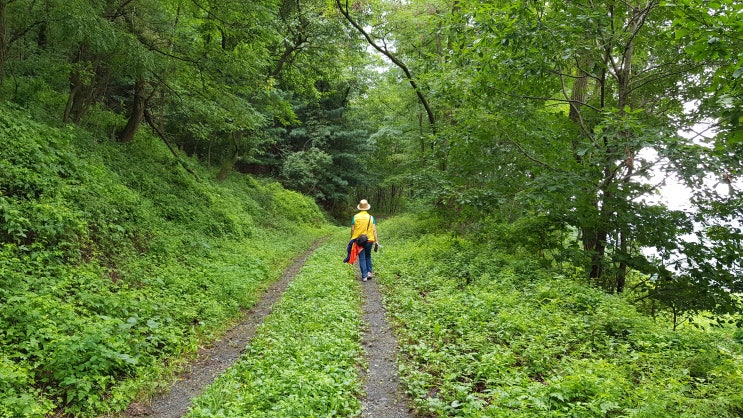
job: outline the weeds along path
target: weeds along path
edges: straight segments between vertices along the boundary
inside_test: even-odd
[[[178,418],[184,416],[191,404],[191,400],[198,395],[221,374],[240,357],[246,346],[254,336],[257,328],[271,312],[274,305],[281,297],[290,283],[298,273],[309,256],[322,244],[322,240],[318,240],[308,251],[294,259],[292,263],[284,270],[280,279],[269,287],[253,308],[245,312],[243,319],[220,339],[210,346],[202,349],[198,352],[196,360],[192,363],[187,372],[173,385],[168,393],[154,399],[148,404],[133,403],[121,416],[122,418],[143,417],[170,418]]]
[[[338,230],[331,241],[319,248],[312,254],[258,330],[240,359],[214,382],[204,393],[194,400],[187,416],[191,418],[238,417],[354,417],[361,414],[361,399],[363,388],[359,368],[364,361],[361,343],[363,324],[361,317],[361,282],[355,279],[354,270],[343,262],[347,232],[345,228]]]

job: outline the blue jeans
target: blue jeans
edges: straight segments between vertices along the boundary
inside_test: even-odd
[[[362,279],[368,277],[368,273],[372,271],[372,255],[373,241],[367,241],[367,243],[363,245],[363,249],[358,255],[358,262],[360,267]]]

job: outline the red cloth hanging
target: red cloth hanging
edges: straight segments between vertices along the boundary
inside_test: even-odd
[[[352,245],[350,252],[350,256],[348,262],[349,264],[353,264],[356,262],[358,255],[363,249],[364,248],[358,245],[354,242]]]

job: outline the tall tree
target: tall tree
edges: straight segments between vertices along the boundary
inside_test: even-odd
[[[447,173],[424,178],[431,196],[454,213],[479,222],[491,215],[512,221],[517,214],[549,220],[554,228],[578,230],[580,248],[565,248],[575,261],[585,265],[588,279],[608,290],[621,292],[627,287],[627,271],[637,270],[657,279],[647,281],[659,299],[662,287],[681,301],[684,288],[692,288],[705,297],[686,298],[685,309],[726,309],[736,304],[729,291],[741,286],[740,267],[727,252],[741,250],[738,229],[728,221],[738,213],[738,200],[716,193],[706,179],[714,173],[730,176],[740,171],[740,160],[730,151],[740,144],[734,124],[739,123],[740,55],[735,48],[741,28],[735,21],[741,7],[731,1],[671,4],[655,0],[572,2],[519,2],[464,0],[435,5],[422,30],[417,15],[410,15],[389,38],[414,40],[416,34],[437,33],[430,50],[445,52],[438,55],[424,48],[418,55],[406,55],[406,64],[415,69],[440,110],[447,109],[447,125],[440,124],[436,141],[447,146]],[[685,179],[698,193],[696,211],[686,212],[657,203],[656,197],[664,180]],[[691,138],[681,134],[710,119],[729,122],[719,135]],[[700,246],[682,240],[685,234],[700,234]],[[699,224],[715,210],[718,220],[700,229]],[[423,7],[423,2],[405,2],[405,8]],[[645,248],[654,248],[659,258],[648,257]]]
[[[569,1],[544,3],[512,2],[485,5],[475,2],[461,2],[473,17],[473,37],[460,53],[482,70],[474,85],[489,94],[484,103],[493,117],[507,123],[508,132],[494,135],[511,139],[519,132],[515,140],[502,141],[522,160],[531,161],[530,177],[523,179],[530,200],[559,221],[578,229],[591,281],[620,292],[626,287],[626,273],[630,268],[649,273],[661,271],[665,277],[683,278],[683,267],[674,274],[662,265],[652,265],[640,249],[649,246],[668,256],[682,249],[689,260],[702,254],[679,240],[682,235],[695,231],[688,215],[650,202],[659,185],[648,182],[657,171],[667,176],[695,172],[700,180],[707,171],[696,167],[725,164],[708,146],[679,134],[701,121],[701,115],[688,111],[689,104],[705,99],[709,87],[715,82],[710,69],[719,68],[725,59],[695,60],[680,43],[670,24],[676,10],[657,1],[636,1],[626,2],[603,1],[584,4]],[[738,288],[739,276],[720,273],[715,276],[730,288]],[[696,276],[700,291],[714,286],[712,276],[703,282]],[[697,13],[709,14],[708,6],[697,6]],[[735,270],[734,263],[726,267]]]

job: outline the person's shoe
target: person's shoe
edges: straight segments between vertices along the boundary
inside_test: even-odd
[[[368,279],[365,277],[363,277],[362,280],[364,282],[366,282]]]
[[[373,278],[373,273],[371,272],[369,272],[367,276],[367,279],[370,280]]]

